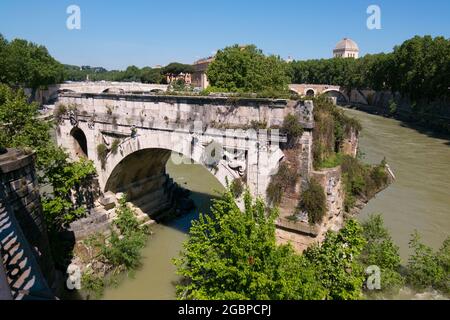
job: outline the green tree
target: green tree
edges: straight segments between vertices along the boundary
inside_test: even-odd
[[[286,65],[279,57],[273,56],[266,57],[257,47],[253,45],[243,47],[235,45],[219,51],[207,71],[208,78],[212,86],[231,92],[252,92],[275,91],[282,92],[286,91],[289,80],[286,74]]]
[[[394,49],[395,77],[392,83],[392,91],[398,91],[404,95],[409,97],[414,101],[424,100],[429,101],[434,101],[437,97],[450,96],[450,92],[448,89],[448,79],[450,72],[449,64],[450,50],[450,40],[443,37],[432,38],[431,36],[426,36],[422,37],[416,36]]]
[[[63,66],[52,57],[44,46],[40,46],[20,39],[16,39],[10,42],[6,42],[4,38],[0,36],[0,55],[2,58],[0,78],[1,82],[14,86],[28,87],[34,89],[56,83],[61,82],[63,75]]]
[[[42,185],[51,185],[52,192],[44,195],[42,199],[45,217],[49,228],[60,229],[64,224],[72,221],[85,213],[86,191],[88,183],[96,172],[92,163],[83,159],[78,162],[71,162],[68,155],[60,148],[55,145],[51,139],[50,130],[52,126],[50,122],[38,119],[38,105],[34,103],[28,103],[25,95],[22,90],[12,90],[7,86],[0,83],[0,145],[15,148],[25,149],[36,152],[37,168],[40,174],[39,179]]]
[[[159,84],[163,83],[164,80],[164,76],[162,74],[162,70],[158,68],[153,69],[149,67],[144,67],[141,71],[141,82],[144,83],[150,83]]]
[[[198,221],[194,222],[180,258],[174,261],[178,268],[178,272],[183,278],[177,289],[178,299],[249,299],[253,300],[268,299],[320,299],[324,296],[322,288],[313,276],[313,269],[304,258],[295,254],[290,246],[277,246],[275,239],[275,227],[274,220],[278,214],[276,210],[267,211],[264,203],[260,200],[253,201],[248,193],[245,194],[245,210],[241,211],[235,202],[233,195],[228,190],[222,198],[214,202],[211,215],[201,215]]]
[[[441,290],[447,294],[450,294],[450,271],[449,267],[450,263],[450,237],[445,241],[441,249],[436,254],[431,248],[420,242],[420,237],[416,230],[412,237],[409,244],[413,252],[409,259],[407,269],[407,280],[410,285],[417,289],[421,290],[429,288],[433,288]]]
[[[404,280],[400,272],[401,268],[401,260],[399,254],[399,247],[394,244],[390,235],[384,224],[383,219],[381,215],[371,215],[368,220],[363,223],[363,234],[366,241],[366,244],[359,258],[365,269],[366,268],[373,265],[379,266],[381,273],[381,290],[384,292],[389,292],[396,293],[404,284]]]
[[[42,181],[51,185],[52,189],[51,193],[44,193],[42,199],[43,210],[47,225],[51,230],[56,232],[60,231],[70,223],[86,215],[88,209],[93,208],[92,195],[90,191],[90,185],[95,174],[95,168],[92,162],[83,158],[76,162],[70,161],[68,155],[60,148],[54,147],[46,151],[52,150],[52,154],[43,167],[43,174]]]
[[[190,74],[194,73],[194,67],[191,65],[184,64],[176,62],[173,62],[168,65],[161,70],[164,75],[177,76],[183,73],[184,74]]]
[[[3,84],[0,84],[0,145],[15,148],[22,148],[26,147],[34,150],[37,154],[37,165],[40,170],[44,163],[51,153],[47,152],[52,145],[50,133],[51,126],[49,122],[42,121],[38,119],[38,105],[35,103],[28,104],[26,96],[22,90],[14,90]]]
[[[354,220],[349,220],[344,228],[338,233],[329,231],[324,241],[321,245],[315,245],[309,248],[305,253],[306,258],[314,268],[317,278],[326,291],[326,299],[341,300],[349,300],[360,299],[362,296],[362,287],[365,279],[363,267],[357,262],[357,258],[364,248],[365,242],[360,224]]]

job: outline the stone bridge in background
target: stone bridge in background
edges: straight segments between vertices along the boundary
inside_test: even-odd
[[[40,97],[36,97],[37,100],[45,103],[53,101],[57,98],[59,94],[66,93],[92,93],[96,94],[107,93],[116,93],[120,94],[129,93],[158,93],[167,91],[168,85],[156,84],[148,84],[132,82],[115,82],[100,81],[96,82],[70,82],[48,86],[48,89],[41,92]]]
[[[292,84],[288,86],[292,93],[298,94],[302,96],[308,96],[312,97],[320,95],[327,95],[332,98],[336,98],[337,102],[345,103],[350,101],[350,99],[344,88],[339,86],[318,84]]]
[[[243,99],[216,97],[117,94],[105,93],[95,94],[60,92],[55,108],[59,110],[71,110],[61,116],[57,132],[57,142],[68,150],[73,158],[86,157],[93,161],[97,169],[100,188],[102,192],[127,193],[129,200],[147,214],[155,213],[169,206],[172,181],[166,173],[166,164],[170,157],[175,163],[189,159],[204,166],[224,185],[236,179],[242,179],[253,195],[265,198],[266,190],[272,175],[276,173],[280,162],[284,157],[280,144],[287,138],[277,133],[287,113],[298,113],[305,129],[302,139],[303,151],[299,156],[303,176],[307,179],[312,168],[311,155],[313,119],[313,105],[311,101],[304,102],[264,99]],[[258,127],[272,128],[272,130],[254,130]],[[107,150],[103,155],[99,155],[99,149]]]

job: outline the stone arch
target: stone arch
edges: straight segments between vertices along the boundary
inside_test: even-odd
[[[175,134],[171,132],[151,132],[143,135],[139,135],[135,138],[128,138],[121,143],[116,154],[110,153],[107,158],[104,169],[100,171],[99,178],[100,185],[103,191],[123,192],[117,185],[129,185],[131,190],[135,184],[140,181],[144,183],[146,178],[153,176],[156,177],[165,174],[165,165],[173,152],[204,166],[210,173],[214,175],[223,186],[235,179],[240,177],[238,173],[229,167],[225,161],[221,160],[214,166],[209,166],[204,162],[205,152],[205,147],[199,143],[193,143],[193,139],[191,135],[187,135],[183,137],[176,137],[173,140]],[[153,169],[148,168],[150,165]]]
[[[85,133],[80,128],[76,127],[75,127],[71,130],[70,135],[72,138],[73,145],[73,149],[75,153],[75,155],[79,158],[81,157],[88,158],[88,150],[87,139]]]
[[[329,90],[325,90],[322,94],[327,96],[336,98],[338,104],[348,103],[349,101],[349,99],[346,94],[336,89],[327,89]]]
[[[305,96],[311,97],[315,97],[316,95],[316,90],[312,88],[306,88],[305,91]]]

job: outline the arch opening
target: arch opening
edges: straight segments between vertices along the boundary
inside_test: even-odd
[[[336,103],[340,105],[343,105],[347,103],[348,101],[348,100],[343,93],[337,90],[328,90],[323,93],[323,95],[327,96],[327,97],[336,99]]]
[[[167,171],[167,165],[174,151],[160,148],[152,148],[150,149],[143,149],[132,153],[125,157],[116,165],[107,179],[104,191],[109,191],[117,195],[123,193],[127,195],[127,200],[130,202],[144,214],[152,217],[152,219],[157,219],[161,213],[167,212],[167,209],[178,207],[180,201],[186,206],[186,196],[184,189],[175,184]],[[217,179],[210,171],[206,171],[205,174],[210,174],[220,183]],[[189,164],[199,164],[190,159]]]
[[[315,97],[315,91],[312,89],[308,89],[306,92],[306,96],[309,97]]]
[[[88,152],[87,139],[85,134],[82,130],[77,127],[76,127],[74,128],[73,128],[70,134],[73,139],[73,146],[75,153],[75,155],[79,158],[81,157],[88,158]]]

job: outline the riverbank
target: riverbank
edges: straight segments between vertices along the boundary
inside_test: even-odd
[[[375,164],[386,158],[396,176],[396,181],[388,188],[380,193],[365,206],[358,217],[358,220],[363,221],[372,213],[381,213],[387,227],[391,233],[395,243],[400,246],[400,254],[402,259],[405,263],[410,252],[409,245],[410,235],[416,230],[420,233],[425,244],[437,250],[449,234],[450,226],[450,197],[448,193],[450,189],[450,145],[447,139],[433,137],[433,135],[425,134],[404,126],[403,122],[395,119],[382,117],[351,109],[345,109],[347,114],[357,118],[362,124],[363,129],[360,135],[360,147],[363,152],[365,162]]]
[[[450,142],[450,117],[443,117],[435,116],[429,113],[415,114],[410,111],[404,110],[390,110],[381,107],[362,104],[351,104],[342,108],[361,111],[370,114],[393,119],[402,122],[403,126],[413,129],[423,134],[427,134],[434,138],[446,139]]]

